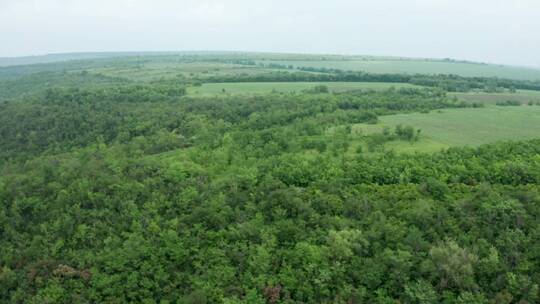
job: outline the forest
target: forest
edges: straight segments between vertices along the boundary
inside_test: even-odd
[[[0,303],[227,303],[373,303],[518,304],[540,303],[540,137],[515,140],[504,139],[476,145],[465,142],[432,152],[406,151],[394,147],[414,147],[438,137],[412,119],[396,125],[381,125],[386,117],[409,114],[421,117],[454,111],[509,111],[526,108],[515,115],[537,113],[536,100],[489,103],[458,98],[452,92],[503,94],[520,94],[521,90],[540,91],[540,82],[498,78],[449,75],[372,74],[352,71],[257,65],[258,57],[191,58],[168,56],[104,59],[0,68]],[[322,84],[308,90],[257,94],[229,94],[225,90],[212,96],[191,96],[190,89],[209,83],[289,82],[293,81],[368,82],[409,83],[419,87],[333,92]],[[173,72],[151,76],[162,61],[181,65]],[[451,128],[454,122],[441,120],[441,126]]]

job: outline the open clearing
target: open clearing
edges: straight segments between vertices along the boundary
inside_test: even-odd
[[[490,106],[483,108],[446,109],[425,114],[421,113],[401,114],[380,117],[380,121],[377,125],[359,124],[354,127],[355,132],[366,134],[381,133],[384,127],[393,128],[399,124],[412,126],[422,130],[420,140],[414,143],[399,141],[387,143],[387,148],[402,152],[410,152],[414,151],[431,152],[454,146],[473,146],[507,140],[521,140],[538,138],[540,131],[540,106]]]
[[[328,87],[331,92],[341,92],[362,89],[385,90],[392,87],[399,88],[420,88],[420,86],[410,85],[412,84],[394,83],[360,82],[259,82],[257,83],[212,83],[204,84],[199,87],[193,87],[188,89],[188,93],[191,95],[204,95],[229,94],[265,94],[273,91],[282,92],[298,92],[304,90],[313,88],[319,85],[324,85]]]
[[[285,65],[292,65],[296,67],[331,68],[344,70],[361,71],[372,73],[387,73],[426,74],[452,74],[470,77],[496,77],[523,80],[540,80],[540,70],[521,67],[505,66],[486,64],[424,60],[321,60],[317,61],[311,60],[281,60],[277,61],[264,61],[267,63],[275,63]]]

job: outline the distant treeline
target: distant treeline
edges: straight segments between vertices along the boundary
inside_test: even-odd
[[[202,79],[198,79],[202,82],[374,82],[403,83],[440,88],[450,92],[464,92],[472,90],[483,90],[489,92],[495,92],[504,89],[512,91],[519,89],[540,91],[540,82],[536,81],[525,81],[483,77],[464,77],[456,75],[431,75],[417,74],[413,75],[401,74],[379,74],[360,72],[345,71],[333,69],[303,67],[305,68],[298,68],[301,72],[284,72],[284,71],[259,74],[246,74],[230,76],[212,76]]]

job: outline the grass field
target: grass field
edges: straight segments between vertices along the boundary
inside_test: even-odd
[[[194,59],[187,59],[181,56],[127,56],[125,57],[107,57],[79,60],[70,60],[59,62],[53,62],[38,64],[0,67],[0,80],[7,79],[15,79],[22,76],[42,72],[64,72],[68,73],[72,72],[79,73],[83,71],[94,74],[100,74],[113,77],[119,77],[131,80],[144,82],[153,81],[164,79],[174,79],[180,77],[188,77],[196,76],[201,77],[231,75],[260,73],[272,71],[269,69],[257,66],[251,66],[219,62],[211,61],[198,61]]]
[[[389,142],[387,148],[402,152],[411,152],[415,151],[430,152],[454,146],[473,146],[507,140],[520,140],[536,138],[540,138],[540,106],[489,106],[484,108],[447,109],[439,111],[434,111],[426,114],[418,113],[393,115],[380,117],[380,122],[376,125],[359,124],[354,126],[354,131],[363,134],[370,134],[381,132],[385,126],[392,128],[399,124],[412,126],[422,130],[420,140],[413,144],[403,141]]]
[[[540,91],[519,90],[515,93],[491,93],[477,92],[455,93],[450,93],[451,96],[456,96],[458,99],[469,102],[478,102],[486,104],[496,104],[497,102],[514,101],[518,101],[524,104],[528,103],[530,101],[536,102],[540,101]]]
[[[474,76],[485,77],[496,77],[523,80],[540,80],[540,69],[534,69],[519,67],[472,63],[454,62],[427,60],[400,60],[394,59],[390,60],[386,59],[374,59],[370,60],[291,60],[265,61],[285,65],[292,65],[297,67],[332,68],[345,70],[362,71],[373,73],[382,73],[433,74],[453,74],[470,77]]]
[[[178,75],[200,74],[205,75],[216,75],[258,72],[272,70],[257,66],[251,66],[226,63],[227,60],[251,60],[266,64],[275,63],[300,67],[333,68],[345,70],[367,71],[372,73],[445,74],[455,74],[465,76],[481,76],[496,77],[524,80],[540,80],[540,69],[442,60],[368,56],[315,55],[297,54],[222,52],[143,52],[141,53],[83,53],[61,54],[13,58],[0,58],[0,75],[15,71],[19,74],[60,69],[62,71],[75,72],[86,70],[91,72],[143,81],[174,77]],[[11,69],[1,69],[11,65]]]
[[[175,78],[179,76],[188,77],[196,74],[200,76],[216,76],[244,74],[254,74],[264,72],[269,70],[260,67],[229,64],[214,62],[183,62],[176,60],[170,60],[170,58],[158,59],[153,58],[152,60],[144,61],[142,60],[140,64],[135,61],[124,67],[114,66],[102,67],[90,70],[88,72],[98,73],[109,76],[124,78],[137,81],[149,81],[161,79],[168,79]]]
[[[353,82],[270,82],[266,83],[212,83],[204,84],[199,87],[192,87],[187,90],[189,95],[204,96],[220,94],[265,94],[273,91],[282,92],[297,92],[312,88],[318,85],[324,85],[328,87],[331,92],[341,92],[362,89],[385,90],[392,87],[399,88],[409,88],[420,87],[410,84]]]

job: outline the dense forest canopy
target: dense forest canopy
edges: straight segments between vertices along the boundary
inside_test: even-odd
[[[481,111],[483,107],[512,108],[464,101],[449,95],[450,91],[540,89],[536,82],[451,76],[382,75],[334,70],[285,71],[282,66],[251,72],[252,62],[233,62],[234,66],[247,66],[248,72],[203,69],[191,75],[179,72],[169,77],[131,78],[92,71],[95,61],[61,63],[66,71],[41,71],[43,66],[0,71],[0,116],[0,303],[462,303],[539,303],[540,295],[540,139],[497,142],[479,146],[458,146],[432,153],[408,153],[391,149],[392,143],[411,145],[430,138],[412,122],[375,133],[356,132],[358,124],[376,125],[381,117],[401,113],[425,113],[466,108]],[[206,82],[301,81],[369,81],[418,84],[424,87],[332,93],[322,85],[302,92],[192,97],[186,89]],[[105,60],[117,72],[119,64],[142,64],[134,59]],[[213,60],[220,65],[232,58]],[[141,75],[151,71],[139,68]]]

